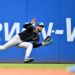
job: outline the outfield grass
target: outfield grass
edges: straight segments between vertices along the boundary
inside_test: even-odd
[[[4,63],[0,63],[0,68],[66,68],[73,65],[74,64],[13,64],[9,63],[11,64],[7,63],[6,64]]]

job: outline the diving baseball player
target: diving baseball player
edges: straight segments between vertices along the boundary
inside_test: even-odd
[[[36,29],[33,25],[36,21],[35,17],[34,19],[32,19],[30,23],[26,24],[23,26],[26,30],[25,30],[22,32],[21,32],[13,37],[12,39],[11,37],[11,41],[10,39],[6,44],[2,45],[0,45],[0,50],[4,50],[8,48],[16,45],[17,46],[23,48],[27,48],[26,51],[24,62],[25,63],[33,61],[33,59],[28,57],[30,56],[30,54],[32,50],[32,48],[37,48],[37,47],[47,44],[43,41],[42,43],[36,43],[38,42],[40,38],[39,39],[39,34],[42,30],[44,26],[43,23],[39,23],[36,27]],[[33,42],[33,43],[32,44],[32,42]]]

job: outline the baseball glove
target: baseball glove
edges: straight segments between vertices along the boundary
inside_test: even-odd
[[[51,37],[49,36],[47,36],[44,41],[45,45],[45,46],[51,44],[53,41]]]

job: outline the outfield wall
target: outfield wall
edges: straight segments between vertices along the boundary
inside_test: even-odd
[[[31,53],[30,57],[34,57],[35,58],[35,62],[54,62],[75,63],[75,9],[75,1],[73,0],[0,0],[0,44],[3,44],[7,42],[10,38],[16,34],[17,34],[22,31],[23,28],[22,27],[24,23],[29,21],[33,18],[36,18],[37,21],[35,25],[36,26],[38,22],[43,22],[45,25],[45,27],[40,35],[40,43],[46,36],[47,35],[52,36],[53,40],[53,43],[50,45],[46,46],[42,46],[36,49],[33,49],[32,53]],[[0,51],[0,62],[23,62],[25,53],[25,49],[19,48],[15,46],[13,47],[3,51]]]

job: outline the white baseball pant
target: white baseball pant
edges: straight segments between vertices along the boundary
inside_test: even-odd
[[[28,48],[26,50],[25,59],[24,60],[28,58],[29,58],[31,52],[33,47],[32,43],[28,42],[24,42],[20,39],[19,35],[17,35],[15,36],[5,44],[4,45],[0,45],[0,50],[4,50],[8,48],[16,45],[17,46],[23,48]]]

